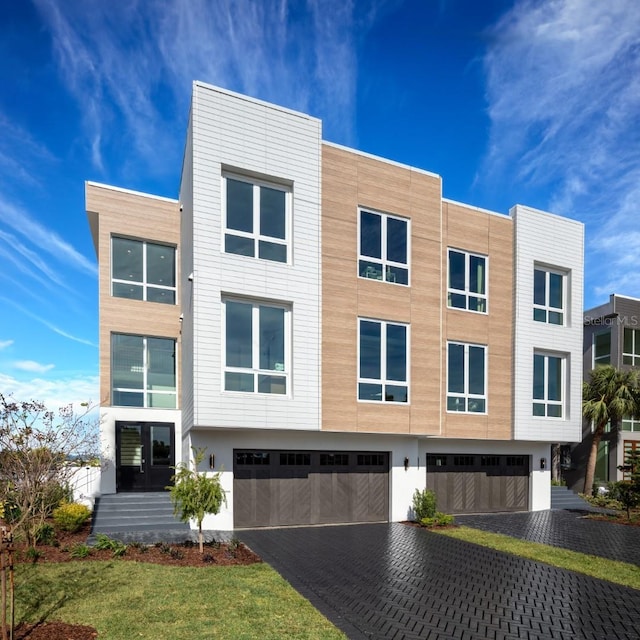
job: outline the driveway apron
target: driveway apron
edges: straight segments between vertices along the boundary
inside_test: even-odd
[[[237,532],[238,537],[255,551],[352,640],[371,639],[525,639],[529,640],[570,639],[639,639],[640,635],[640,592],[564,570],[555,568],[398,523],[324,527],[250,530]]]

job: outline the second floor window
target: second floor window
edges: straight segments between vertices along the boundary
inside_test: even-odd
[[[563,406],[564,400],[564,379],[565,359],[560,356],[541,354],[535,353],[534,357],[533,378],[533,416],[562,418],[564,414]]]
[[[487,279],[487,260],[485,256],[449,249],[448,254],[448,307],[483,313],[487,313],[487,293],[486,289]]]
[[[447,346],[447,411],[452,412],[477,413],[486,413],[486,346],[462,343],[449,342]]]
[[[623,364],[635,366],[640,366],[640,330],[627,328],[624,328],[623,340]]]
[[[407,361],[408,347],[408,325],[372,320],[359,319],[359,361],[358,400],[407,403],[408,399],[408,365]]]
[[[389,215],[361,210],[360,215],[359,256],[358,273],[360,277],[378,280],[405,285],[409,285],[409,224],[408,220]]]
[[[170,304],[175,304],[176,290],[176,267],[175,248],[171,246],[143,241],[117,237],[113,237],[111,262],[112,266],[112,295],[118,297]]]
[[[534,268],[534,284],[533,317],[534,321],[560,325],[564,325],[565,301],[565,285],[566,275],[559,272],[541,268]]]
[[[224,179],[225,217],[224,252],[255,257],[266,260],[285,263],[289,262],[289,226],[291,193],[283,187],[226,176]]]
[[[285,395],[288,391],[289,365],[289,309],[283,306],[240,300],[225,300],[225,348],[224,390],[229,391]]]
[[[173,339],[140,336],[124,334],[112,334],[111,347],[112,405],[117,406],[156,408],[176,408],[176,345]]]

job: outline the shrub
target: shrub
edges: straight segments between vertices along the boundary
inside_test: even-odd
[[[85,558],[89,556],[91,552],[91,550],[89,546],[85,544],[77,544],[72,547],[70,552],[70,556],[74,558]]]
[[[34,547],[29,547],[26,551],[26,556],[29,561],[33,564],[35,564],[42,555],[42,552],[41,552]]]
[[[125,555],[127,549],[127,545],[119,540],[115,540],[104,534],[98,533],[96,536],[96,544],[94,545],[97,550],[108,550],[112,551],[114,557],[119,557]]]
[[[62,530],[70,532],[78,532],[82,527],[91,517],[91,510],[85,505],[78,503],[64,503],[53,510],[53,519],[56,525]]]
[[[435,512],[432,517],[426,517],[421,519],[420,522],[421,525],[426,527],[449,526],[454,525],[454,516],[440,512]]]
[[[52,545],[56,544],[56,538],[55,531],[54,527],[47,523],[45,523],[40,526],[36,532],[35,539],[37,544]]]
[[[415,518],[420,522],[425,518],[432,518],[436,512],[436,500],[435,491],[428,489],[421,490],[416,489],[413,496],[413,510]]]

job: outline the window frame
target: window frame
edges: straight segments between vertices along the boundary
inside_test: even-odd
[[[229,171],[224,171],[221,176],[222,180],[221,190],[222,216],[221,250],[223,254],[251,258],[270,263],[288,265],[292,263],[292,222],[293,192],[292,185],[275,180],[261,179]],[[228,179],[252,185],[252,231],[248,232],[230,228],[228,224],[228,216],[227,183]],[[261,188],[267,188],[283,192],[285,196],[285,239],[272,236],[264,235],[260,232],[260,212]],[[253,256],[226,250],[226,235],[253,240]],[[266,242],[286,247],[286,260],[282,261],[260,257],[260,242]]]
[[[640,354],[636,353],[636,349],[638,348],[638,343],[640,343],[640,329],[636,329],[632,327],[623,327],[622,346],[622,364],[628,366],[634,366],[632,367],[640,366]],[[632,347],[631,353],[625,350],[626,342],[625,338],[626,332],[630,332]],[[630,362],[626,361],[630,358]]]
[[[112,234],[110,240],[110,288],[111,296],[124,299],[148,302],[154,302],[160,304],[169,304],[175,306],[178,302],[177,288],[178,274],[178,265],[177,261],[178,255],[177,246],[172,244],[137,238],[116,234]],[[138,243],[142,245],[142,281],[132,280],[128,280],[114,277],[114,240],[124,240]],[[173,265],[174,285],[170,286],[148,283],[148,249],[149,245],[154,246],[164,247],[173,251]],[[135,285],[141,287],[143,294],[142,299],[121,296],[114,293],[114,284]],[[148,288],[157,290],[172,291],[174,298],[172,302],[166,302],[158,300],[148,300]]]
[[[568,299],[569,273],[561,268],[553,267],[535,263],[533,272],[532,309],[532,313],[533,321],[543,324],[547,324],[557,326],[568,326]],[[562,308],[554,307],[550,305],[550,276],[553,274],[561,277],[562,283]],[[545,273],[545,300],[544,304],[535,303],[535,275],[537,271]],[[550,313],[559,313],[562,317],[562,322],[558,323],[549,321]],[[535,317],[537,311],[543,311],[545,315],[545,320],[540,320]]]
[[[598,332],[595,332],[592,336],[592,369],[596,368],[596,366],[599,366],[611,364],[612,346],[612,333],[611,329],[606,329]],[[608,354],[599,356],[596,355],[596,339],[605,335],[609,335],[609,350]],[[603,358],[608,358],[608,362],[602,362]]]
[[[357,242],[358,258],[356,263],[357,275],[360,279],[378,281],[405,287],[411,286],[411,219],[394,214],[379,211],[371,208],[360,206],[358,210],[357,225]],[[362,253],[362,217],[364,213],[377,216],[381,219],[380,258],[368,256]],[[406,262],[402,263],[387,258],[388,219],[401,221],[405,224],[406,234]],[[361,275],[360,262],[370,262],[381,265],[382,278]],[[391,279],[392,274],[391,268],[403,269],[407,270],[407,284]]]
[[[357,373],[356,396],[358,402],[378,404],[389,404],[405,406],[410,404],[410,352],[410,325],[405,323],[358,316],[357,331]],[[380,378],[369,378],[361,375],[361,353],[362,349],[361,332],[361,322],[368,322],[380,325]],[[387,376],[387,355],[388,343],[387,330],[388,326],[397,326],[405,328],[405,380],[396,380]],[[381,385],[381,400],[360,397],[360,384]],[[387,386],[394,387],[406,387],[406,401],[386,399],[387,395],[385,391]]]
[[[221,348],[222,371],[221,380],[221,391],[226,394],[239,394],[275,398],[286,398],[292,396],[291,380],[292,362],[292,305],[287,303],[271,300],[223,295],[222,300],[221,325],[223,329],[222,333]],[[251,348],[252,368],[227,365],[227,302],[251,305],[252,309],[251,319],[252,344]],[[284,334],[283,338],[284,350],[284,370],[282,371],[260,368],[260,307],[280,309],[284,310]],[[253,374],[253,391],[227,389],[226,378],[226,373]],[[259,392],[259,376],[275,376],[283,378],[285,382],[285,393]]]
[[[178,339],[168,337],[111,332],[110,337],[110,397],[112,406],[151,409],[178,409]],[[142,366],[143,382],[141,388],[123,387],[116,387],[114,383],[115,358],[114,336],[121,336],[141,338],[143,342],[143,362]],[[149,347],[148,343],[149,339],[166,340],[172,342],[174,363],[173,372],[175,386],[173,390],[150,389],[148,380],[150,369]],[[141,394],[143,398],[143,405],[116,404],[114,400],[115,392],[127,394]],[[152,395],[174,396],[175,402],[173,407],[151,406],[149,400]]]
[[[447,340],[446,347],[446,399],[445,404],[447,413],[453,414],[474,415],[487,415],[489,411],[488,400],[488,345],[486,345],[455,340]],[[483,383],[484,389],[483,394],[473,394],[469,392],[469,347],[482,348],[484,355],[484,360]],[[464,392],[452,392],[449,390],[450,372],[450,346],[455,345],[464,347],[463,358],[463,382]],[[449,409],[449,398],[464,399],[465,410]],[[484,411],[469,411],[469,402],[474,401],[481,400],[484,402]]]
[[[560,353],[541,350],[536,350],[533,352],[532,373],[532,415],[534,419],[553,420],[567,420],[567,372],[568,368],[567,355]],[[559,401],[549,399],[549,358],[559,359],[561,364],[561,378],[559,387],[561,393],[561,397]],[[544,398],[535,398],[535,358],[538,356],[544,358]],[[559,406],[561,410],[561,415],[557,416],[549,415],[549,407]],[[535,415],[535,405],[544,405],[545,415]]]
[[[447,247],[447,265],[446,269],[447,277],[447,308],[452,309],[485,315],[489,313],[488,304],[488,291],[489,279],[488,275],[489,261],[489,256],[482,254],[452,247]],[[451,253],[456,253],[464,255],[465,259],[465,267],[464,272],[465,286],[464,290],[451,287],[450,259]],[[471,271],[470,260],[472,258],[480,258],[484,260],[484,294],[474,292],[470,290]],[[485,309],[481,311],[469,308],[469,302],[471,297],[483,300]],[[451,300],[452,295],[465,296],[465,307],[460,307],[452,305]]]

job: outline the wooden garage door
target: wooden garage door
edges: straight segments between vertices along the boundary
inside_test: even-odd
[[[234,450],[234,527],[253,527],[339,523],[388,521],[389,455],[384,452],[250,450]]]
[[[463,454],[427,454],[427,488],[435,490],[438,510],[452,514],[499,512],[506,511],[524,511],[529,509],[529,456]]]

